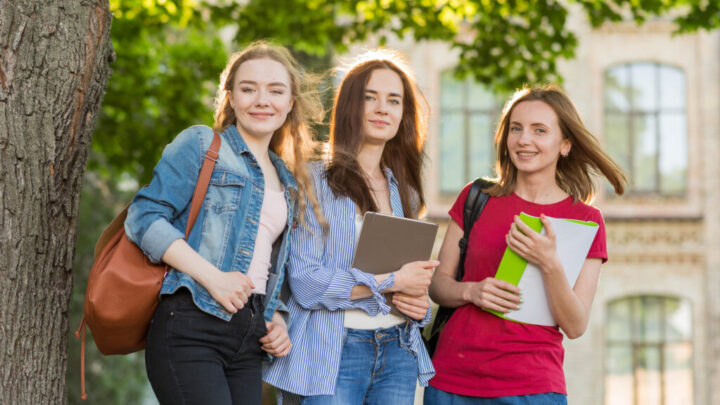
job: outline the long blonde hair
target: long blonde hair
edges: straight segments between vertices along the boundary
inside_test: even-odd
[[[295,196],[298,202],[298,213],[304,213],[306,208],[306,198],[315,206],[315,214],[322,219],[308,173],[307,164],[317,153],[318,149],[311,123],[322,121],[324,112],[318,93],[309,89],[315,89],[316,78],[308,74],[302,74],[298,63],[286,48],[258,40],[243,50],[232,55],[222,73],[215,102],[215,121],[213,128],[219,132],[236,123],[237,118],[230,103],[230,95],[237,70],[244,61],[259,59],[270,59],[278,62],[284,66],[289,75],[291,91],[294,104],[284,123],[273,135],[269,146],[270,150],[283,159],[295,178],[298,185],[299,195]],[[305,223],[305,215],[299,215],[300,223]]]
[[[555,178],[559,187],[577,200],[588,203],[597,195],[596,185],[591,177],[602,174],[612,185],[616,194],[622,194],[627,183],[627,177],[621,168],[602,148],[598,140],[584,125],[574,105],[567,95],[556,85],[547,85],[542,87],[525,88],[516,92],[505,105],[495,135],[497,184],[487,190],[490,195],[497,196],[510,195],[514,190],[517,179],[517,169],[511,160],[507,146],[511,114],[518,104],[525,101],[541,101],[551,107],[557,116],[563,138],[568,139],[572,145],[570,153],[565,157],[561,157],[558,161]]]

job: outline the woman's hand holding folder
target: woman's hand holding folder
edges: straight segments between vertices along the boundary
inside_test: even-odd
[[[503,313],[518,309],[522,301],[519,288],[505,281],[497,279],[493,277],[488,277],[479,282],[464,282],[460,284],[463,286],[462,297],[465,302],[471,303],[480,308],[487,309],[491,309]]]

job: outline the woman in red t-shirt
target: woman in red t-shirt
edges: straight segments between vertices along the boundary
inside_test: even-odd
[[[440,262],[430,288],[430,297],[443,306],[457,308],[440,335],[433,361],[437,373],[425,393],[425,404],[566,404],[566,389],[562,367],[564,353],[560,329],[570,338],[580,337],[586,329],[602,263],[607,260],[604,223],[600,211],[588,205],[597,192],[591,175],[599,172],[608,179],[617,194],[623,194],[626,178],[622,170],[601,148],[597,140],[585,127],[572,103],[562,90],[555,86],[519,90],[505,106],[495,137],[498,183],[485,191],[492,195],[470,234],[463,282],[454,281],[460,256],[458,242],[463,235],[463,209],[470,186],[465,187],[450,211],[451,218],[439,258]],[[493,277],[507,246],[526,260],[537,265],[542,275],[552,315],[558,324],[554,327],[520,323],[504,319],[484,310],[491,309],[504,313],[522,306],[522,293],[517,287]],[[553,228],[545,216],[594,221],[599,227],[575,286],[569,284],[557,254]],[[516,216],[521,212],[540,217],[547,234],[534,232]]]

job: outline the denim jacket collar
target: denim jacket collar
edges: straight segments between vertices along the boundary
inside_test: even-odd
[[[272,151],[269,151],[269,155],[272,162],[281,180],[287,188],[295,192],[299,191],[298,190],[298,186],[294,177],[285,163],[279,156]]]
[[[222,133],[233,151],[236,155],[247,154],[252,154],[239,131],[235,125],[229,125]],[[289,189],[297,192],[298,187],[293,175],[287,167],[284,161],[276,154],[272,151],[269,151],[269,155],[272,163],[275,168],[282,183]]]

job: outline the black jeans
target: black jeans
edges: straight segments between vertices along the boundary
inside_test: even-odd
[[[264,355],[258,340],[267,333],[263,315],[262,296],[252,295],[247,305],[235,314],[229,322],[203,312],[196,307],[188,290],[182,287],[175,294],[163,296],[151,322],[147,337],[145,356],[147,374],[156,396],[161,404],[183,405],[198,404],[228,405],[233,404],[261,404],[261,365]]]

